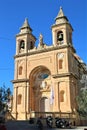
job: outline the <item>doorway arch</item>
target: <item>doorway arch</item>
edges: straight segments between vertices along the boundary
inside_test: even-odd
[[[29,99],[30,103],[29,106],[32,111],[40,112],[42,111],[46,112],[44,111],[49,111],[47,107],[46,108],[46,103],[49,102],[49,93],[47,98],[45,95],[46,95],[45,92],[45,90],[47,94],[47,91],[51,91],[47,88],[49,88],[51,81],[51,73],[49,69],[47,67],[43,66],[39,66],[35,68],[31,71],[29,78],[30,87],[28,88],[30,88],[29,91]]]

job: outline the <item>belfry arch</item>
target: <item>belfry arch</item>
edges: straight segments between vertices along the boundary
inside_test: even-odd
[[[46,103],[49,102],[50,98],[50,94],[51,78],[51,73],[49,69],[47,67],[43,66],[37,66],[39,67],[35,67],[31,72],[29,78],[29,87],[30,85],[29,90],[29,95],[30,101],[29,106],[31,107],[29,107],[31,111],[41,112],[41,111],[45,112],[46,111],[50,111],[49,109],[51,108],[49,107],[50,103],[46,108]]]

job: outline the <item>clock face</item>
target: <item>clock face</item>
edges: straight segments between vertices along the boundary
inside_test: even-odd
[[[64,53],[58,53],[58,58],[61,59],[64,57]]]

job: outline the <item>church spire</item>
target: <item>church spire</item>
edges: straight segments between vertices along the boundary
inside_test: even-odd
[[[72,46],[72,33],[73,29],[70,23],[69,22],[68,18],[64,15],[64,13],[62,9],[62,7],[60,7],[60,9],[56,18],[55,17],[55,22],[52,27],[53,42],[53,45],[59,45],[60,46],[61,45],[62,46],[66,44],[66,45],[71,44]]]
[[[28,18],[25,18],[25,20],[21,28],[21,29],[26,28],[30,28],[30,26],[28,22]]]
[[[60,7],[60,9],[57,16],[56,16],[55,20],[57,24],[60,23],[60,22],[60,18],[62,21],[61,22],[63,23],[69,23],[68,20],[68,19],[64,14],[62,7]]]
[[[23,32],[24,33],[32,33],[32,30],[28,22],[28,19],[26,17],[25,20],[21,28],[20,27],[21,33]]]
[[[58,14],[56,18],[63,17],[64,17],[64,14],[62,8],[61,6]]]

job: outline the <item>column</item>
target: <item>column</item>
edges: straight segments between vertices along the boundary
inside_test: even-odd
[[[25,86],[22,87],[23,91],[22,89],[23,93],[22,91],[23,94],[22,99],[22,112],[25,112]]]
[[[53,41],[53,45],[56,45],[56,39],[55,41],[56,37],[55,31],[52,31],[52,35],[53,33],[52,37]]]
[[[17,66],[18,68],[17,63],[17,61],[15,59],[15,69],[14,73],[15,71],[14,78],[16,80],[18,76],[17,70],[18,72]]]
[[[29,112],[29,83],[27,81],[27,91],[26,89],[27,93],[27,98],[26,101],[27,99],[26,106],[26,111]]]
[[[59,88],[60,84],[59,86],[60,82],[58,82],[58,110],[60,113],[60,102],[59,95],[60,97],[59,93],[60,95],[59,91]]]
[[[27,53],[27,38],[26,36],[25,47],[25,53]]]
[[[16,55],[18,55],[19,51],[19,45],[17,39],[16,41]]]
[[[14,91],[13,102],[13,113],[16,113],[17,111],[17,87],[14,87]]]
[[[71,81],[67,81],[67,87],[68,99],[67,97],[68,103],[68,111],[72,112],[70,111],[72,111],[71,106]],[[73,94],[73,96],[74,96],[74,95]]]
[[[67,44],[67,30],[65,30],[64,33],[64,44]]]

